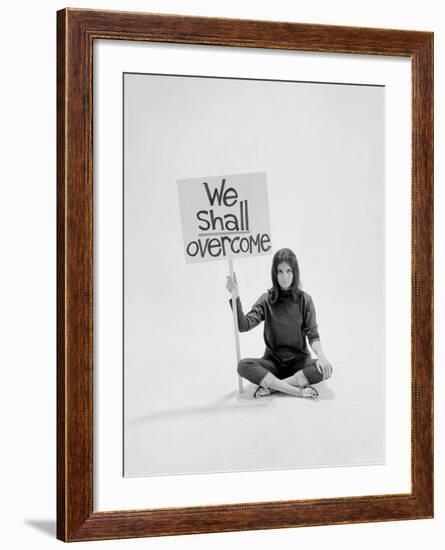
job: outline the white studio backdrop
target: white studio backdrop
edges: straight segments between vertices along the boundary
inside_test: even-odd
[[[373,86],[135,74],[124,75],[124,229],[125,474],[130,475],[190,473],[385,463],[385,86]],[[317,408],[294,402],[289,418],[278,404],[258,407],[239,400],[232,319],[225,284],[228,261],[188,265],[185,261],[176,179],[210,175],[255,172],[266,172],[270,205],[273,252],[286,246],[296,251],[305,291],[314,297],[322,342],[336,372],[328,385],[329,402]],[[271,256],[234,260],[244,312],[271,286]],[[241,337],[241,355],[251,357],[264,355],[263,325]],[[256,436],[259,424],[264,430],[263,438]]]
[[[95,276],[98,287],[95,297],[95,473],[95,508],[102,509],[175,506],[287,499],[296,498],[292,488],[297,484],[300,498],[409,491],[410,399],[409,365],[410,341],[410,221],[410,161],[410,67],[407,61],[372,57],[294,53],[289,55],[276,52],[172,45],[132,45],[100,42],[96,45],[95,84],[95,197],[99,199],[106,193],[107,201],[98,200],[95,212]],[[385,217],[391,223],[385,234],[385,283],[388,289],[386,303],[387,361],[392,367],[386,370],[386,444],[385,463],[375,466],[375,459],[360,468],[336,467],[334,476],[328,468],[299,469],[294,466],[326,465],[326,443],[335,446],[335,438],[303,435],[302,440],[312,439],[311,444],[293,448],[311,450],[307,458],[283,457],[292,470],[273,469],[256,472],[252,462],[259,438],[246,420],[242,433],[222,430],[222,438],[214,437],[210,450],[223,464],[215,470],[229,473],[198,475],[209,470],[201,451],[203,445],[199,431],[187,432],[189,413],[206,420],[201,429],[205,440],[215,429],[213,410],[235,408],[230,401],[236,387],[224,374],[224,381],[211,386],[217,393],[210,396],[207,372],[196,384],[202,384],[198,402],[191,403],[188,393],[168,378],[163,397],[151,394],[145,378],[138,389],[139,399],[132,401],[145,408],[132,417],[139,447],[132,454],[143,457],[144,473],[148,473],[144,453],[165,450],[156,464],[167,462],[168,473],[178,469],[171,448],[183,456],[184,442],[191,462],[186,466],[197,475],[157,476],[136,479],[122,478],[122,396],[123,314],[122,213],[122,72],[215,75],[216,62],[219,76],[295,80],[296,72],[303,81],[374,83],[385,84],[387,111],[385,122],[385,144],[388,150],[384,178],[394,183],[385,186]],[[352,465],[352,454],[372,440],[374,427],[369,430],[356,423],[358,438],[348,438],[348,430],[355,424],[350,415],[360,414],[366,399],[373,400],[373,392],[347,377],[343,382],[344,400],[348,400],[350,407],[336,408],[336,398],[328,406],[344,415],[330,433],[339,435],[348,458],[342,463]],[[267,453],[276,456],[290,449],[281,437],[278,452],[272,444]],[[169,429],[175,418],[177,430],[183,428],[187,437],[171,438]],[[224,279],[226,272],[222,273],[221,300],[229,317]],[[356,376],[370,374],[363,367],[349,372]],[[247,458],[251,460],[232,473],[233,465]],[[145,429],[160,420],[158,433]],[[364,419],[363,425],[378,426],[378,420]],[[234,458],[232,454],[246,447],[249,453]],[[292,424],[295,417],[288,411],[289,419],[282,422]],[[277,422],[264,426],[271,431],[277,428]],[[146,377],[144,364],[139,363],[142,377]],[[155,410],[147,410],[156,399]],[[269,424],[275,416],[265,415]],[[254,423],[259,418],[250,410]],[[312,403],[299,401],[304,408]],[[202,403],[202,395],[212,399]],[[261,338],[256,331],[251,337]],[[137,463],[134,471],[142,471]],[[271,219],[272,235],[275,222]],[[190,354],[196,348],[189,345]],[[267,494],[262,489],[266,482]],[[221,345],[221,354],[227,353]]]
[[[0,406],[5,447],[0,460],[4,476],[0,506],[3,520],[2,543],[9,549],[32,548],[47,550],[62,547],[55,537],[55,276],[55,196],[56,152],[55,129],[56,66],[55,11],[67,6],[65,2],[49,0],[38,3],[26,1],[19,4],[5,3],[3,14],[5,21],[20,21],[21,39],[17,40],[17,24],[5,25],[2,37],[4,73],[12,85],[3,86],[0,92],[4,109],[2,119],[3,135],[7,136],[2,166],[4,199],[1,203],[1,219],[4,268],[1,274],[4,295],[2,300],[3,390]],[[443,204],[445,200],[443,186],[436,187],[436,311],[436,471],[436,520],[431,520],[218,534],[88,543],[88,547],[120,548],[181,549],[189,544],[198,549],[244,548],[247,544],[263,550],[277,544],[282,548],[309,547],[313,548],[340,547],[346,550],[356,548],[358,540],[362,549],[373,549],[380,545],[403,544],[407,550],[417,549],[427,541],[434,547],[445,534],[443,478],[443,418],[444,376],[441,367],[444,356],[443,326],[444,274],[443,240],[444,230]],[[435,52],[436,120],[443,120],[444,81],[443,76],[445,24],[440,3],[430,0],[422,3],[378,0],[361,2],[314,0],[309,4],[290,2],[242,2],[231,0],[208,2],[201,0],[129,0],[124,4],[117,0],[77,0],[74,6],[87,8],[128,10],[331,24],[431,30],[435,31]],[[443,180],[443,128],[439,123],[436,128],[436,181]]]

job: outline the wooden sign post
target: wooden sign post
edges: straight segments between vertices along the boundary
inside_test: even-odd
[[[183,234],[186,263],[197,263],[229,259],[229,275],[234,278],[233,259],[270,254],[272,253],[266,178],[265,172],[234,175],[184,179],[177,181]],[[241,358],[238,325],[237,303],[232,291],[232,304],[237,365]],[[239,391],[243,391],[242,377],[238,377]]]
[[[241,359],[240,346],[239,335],[238,316],[236,294],[232,289],[232,309],[234,326],[235,342],[236,355],[237,365],[238,365]],[[233,281],[234,279],[234,275],[233,260],[229,258],[229,274]],[[242,394],[244,390],[242,377],[238,375],[238,380],[239,392]]]

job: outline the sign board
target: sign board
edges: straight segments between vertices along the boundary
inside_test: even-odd
[[[186,263],[212,261],[270,254],[272,250],[266,176],[265,172],[183,179],[177,181]]]

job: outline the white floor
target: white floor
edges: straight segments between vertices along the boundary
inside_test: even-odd
[[[385,463],[384,401],[384,380],[374,375],[369,365],[349,365],[336,363],[334,375],[330,380],[317,385],[320,396],[316,401],[278,394],[253,400],[254,386],[246,381],[244,394],[239,394],[236,374],[229,376],[227,366],[223,365],[195,378],[170,379],[168,372],[156,374],[156,388],[133,380],[131,407],[127,406],[125,437],[125,476],[159,475],[303,468],[351,465],[380,464]],[[140,382],[148,379],[142,375]],[[185,369],[193,366],[184,364]]]

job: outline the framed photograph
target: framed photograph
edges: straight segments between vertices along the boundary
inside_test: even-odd
[[[57,537],[63,542],[425,518],[433,517],[433,33],[74,9],[58,11],[58,498]]]

